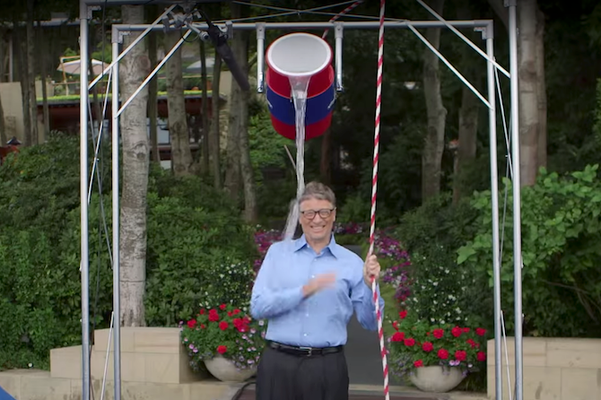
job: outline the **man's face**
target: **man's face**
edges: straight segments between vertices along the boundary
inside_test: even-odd
[[[335,220],[336,212],[334,206],[328,201],[311,198],[303,201],[300,205],[300,222],[303,231],[306,237],[309,242],[316,242],[329,241],[333,228],[333,224]]]

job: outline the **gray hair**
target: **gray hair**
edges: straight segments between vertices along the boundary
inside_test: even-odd
[[[336,198],[334,193],[332,189],[320,182],[312,181],[306,185],[304,190],[299,200],[299,205],[304,201],[311,199],[324,200],[329,201],[336,208]]]

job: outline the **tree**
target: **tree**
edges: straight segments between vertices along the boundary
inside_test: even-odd
[[[167,92],[169,116],[169,130],[171,142],[171,152],[172,170],[176,176],[189,175],[193,166],[193,162],[191,153],[183,85],[181,46],[170,58],[167,64]],[[173,29],[168,31],[165,36],[165,48],[166,52],[174,46],[181,37],[181,30],[177,29]]]
[[[436,195],[440,192],[441,170],[442,155],[444,150],[444,143],[445,127],[447,111],[444,106],[442,100],[438,56],[426,47],[423,58],[423,70],[424,92],[426,100],[428,122],[422,158],[422,201]],[[437,50],[440,45],[441,28],[427,28],[425,36]],[[442,15],[444,0],[433,0],[431,6],[438,14]]]
[[[146,272],[145,274],[147,223],[146,215],[149,166],[149,148],[146,117],[148,94],[148,89],[144,87],[121,115],[121,134],[123,149],[123,184],[121,202],[120,250],[121,254],[121,306],[120,321],[123,326],[143,326],[145,322],[144,299]],[[122,60],[119,77],[122,98],[127,99],[132,95],[149,73],[150,62],[146,52],[145,44],[142,40]],[[144,7],[124,5],[122,9],[123,24],[144,24]],[[124,38],[124,47],[128,46],[140,33],[132,32]]]

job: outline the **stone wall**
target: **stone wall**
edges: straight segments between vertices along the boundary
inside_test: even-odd
[[[553,338],[523,338],[523,400],[601,400],[601,339]],[[505,351],[502,344],[502,364],[503,400],[509,399],[507,372],[508,365],[512,388],[515,384],[514,338],[507,338],[507,347],[509,366],[505,361]],[[487,380],[488,396],[491,400],[495,400],[495,375],[494,340],[489,340],[488,347]]]

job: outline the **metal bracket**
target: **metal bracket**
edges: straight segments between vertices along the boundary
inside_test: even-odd
[[[264,80],[264,67],[265,45],[265,23],[257,23],[256,26],[257,48],[257,93],[263,93],[265,89]]]
[[[126,31],[120,30],[113,26],[112,31],[112,35],[111,39],[112,43],[115,43],[122,44],[124,36],[129,35],[131,31]]]
[[[227,34],[227,39],[229,40],[233,39],[234,35],[233,22],[231,21],[226,21],[225,24],[225,30],[221,29]]]
[[[344,90],[343,85],[342,62],[343,50],[342,51],[343,43],[343,22],[337,22],[333,25],[335,25],[335,79],[336,79],[335,83],[336,91],[341,92]]]
[[[93,12],[96,11],[101,10],[101,7],[99,6],[88,6],[88,13],[87,17],[89,21],[90,20],[93,18]]]

